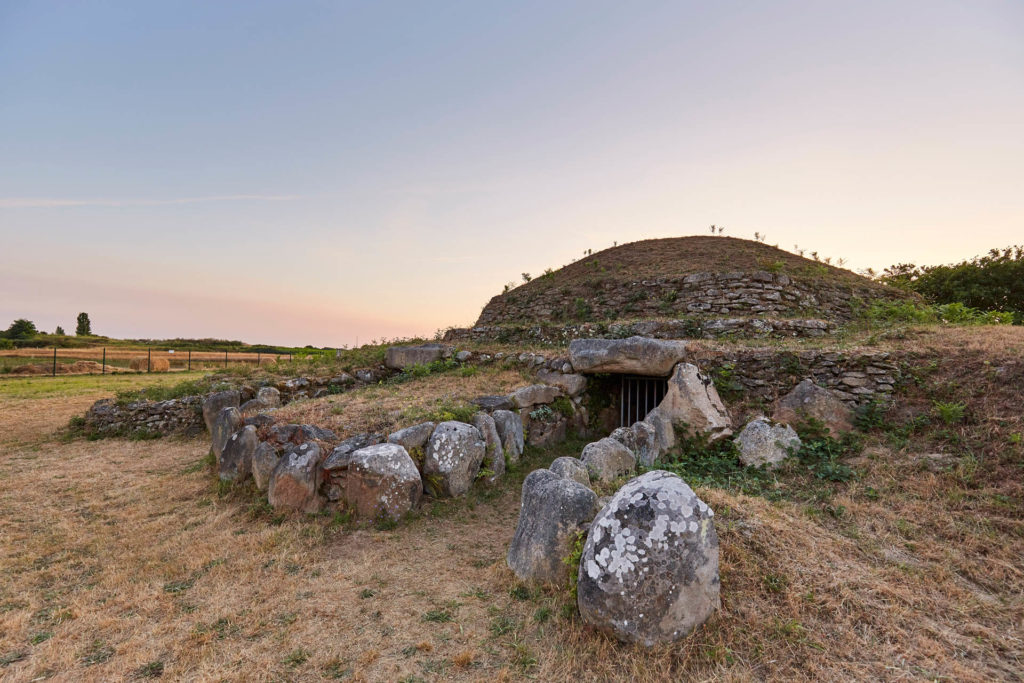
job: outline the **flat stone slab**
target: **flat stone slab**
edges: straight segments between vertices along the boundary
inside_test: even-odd
[[[669,375],[675,365],[687,357],[687,343],[679,340],[660,340],[644,337],[634,336],[624,339],[580,339],[571,341],[569,349],[571,363],[576,373],[613,373],[663,377]]]
[[[391,347],[386,351],[385,366],[394,370],[402,370],[415,365],[426,365],[439,360],[451,353],[451,347],[434,343],[412,346],[397,346]]]

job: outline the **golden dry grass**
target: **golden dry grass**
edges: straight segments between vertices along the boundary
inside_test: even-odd
[[[275,412],[275,418],[279,421],[315,424],[332,429],[341,438],[362,432],[387,433],[423,420],[424,415],[442,406],[462,403],[484,394],[506,394],[515,388],[534,383],[536,379],[520,370],[505,369],[499,365],[480,367],[475,373],[468,376],[458,371],[433,374],[399,383],[386,383],[318,399],[293,402]]]
[[[988,367],[966,354],[927,376],[926,384],[957,383],[973,418],[955,429],[975,452],[973,460],[959,452],[948,467],[935,472],[920,455],[936,444],[914,440],[897,449],[878,439],[856,463],[862,476],[819,499],[769,501],[716,489],[697,491],[714,507],[720,541],[723,608],[702,630],[680,643],[648,651],[616,643],[563,616],[564,593],[520,589],[503,562],[519,508],[515,484],[485,499],[453,504],[390,532],[332,522],[331,518],[273,517],[245,490],[218,496],[212,475],[201,465],[208,445],[201,440],[62,442],[59,427],[88,399],[50,397],[3,404],[0,433],[18,435],[0,451],[0,673],[4,680],[125,680],[162,667],[164,680],[517,680],[656,681],[693,680],[1019,680],[1024,674],[1024,613],[1022,451],[1011,435],[1024,432],[1020,410],[1024,364],[1020,356],[991,356]],[[994,384],[983,368],[1009,367],[1006,384]],[[924,406],[911,395],[908,409]]]

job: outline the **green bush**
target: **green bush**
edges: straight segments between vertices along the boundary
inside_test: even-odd
[[[956,264],[919,267],[913,264],[898,264],[886,269],[880,280],[890,285],[919,293],[928,301],[934,304],[961,304],[966,307],[988,312],[1011,312],[1017,325],[1024,323],[1024,246],[1017,245],[999,249],[992,249],[986,255]]]
[[[983,311],[957,302],[945,304],[926,304],[910,301],[876,301],[861,312],[862,319],[875,323],[936,324],[965,325],[995,325],[1010,324],[1014,322],[1014,314],[1003,311]]]

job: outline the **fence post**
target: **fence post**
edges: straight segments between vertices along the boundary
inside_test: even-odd
[[[189,349],[188,352],[188,370],[190,373],[191,369],[191,349]]]
[[[58,348],[54,347],[53,366],[52,370],[52,374],[55,378],[56,373],[57,357],[57,349]]]
[[[104,346],[102,356],[101,370],[101,374],[105,374],[105,360],[106,350]]]
[[[260,363],[261,356],[261,352],[258,351],[257,354],[257,367],[259,367]]]
[[[150,348],[146,350],[148,351],[147,363],[147,373],[151,372],[151,348]]]
[[[228,352],[229,351],[225,350],[224,363],[224,367],[226,368],[228,364]]]

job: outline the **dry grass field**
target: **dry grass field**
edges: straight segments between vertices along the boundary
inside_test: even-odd
[[[95,398],[113,392],[101,382],[161,380],[165,377],[57,378],[66,388],[49,390],[13,382],[0,385],[0,678],[13,681],[56,680],[320,681],[518,680],[651,681],[691,680],[1020,680],[1024,674],[1024,352],[1019,328],[995,342],[958,333],[899,341],[923,350],[906,397],[866,438],[865,449],[849,463],[859,474],[849,482],[814,485],[801,496],[753,497],[728,488],[697,488],[714,509],[721,546],[722,609],[700,631],[674,646],[645,650],[615,643],[580,626],[561,591],[542,591],[517,584],[503,562],[518,512],[518,488],[525,471],[580,445],[537,454],[499,488],[457,503],[435,504],[407,525],[386,531],[333,516],[276,516],[250,490],[220,490],[206,463],[207,441],[170,438],[152,441],[67,439],[63,427]],[[444,375],[340,397],[324,411],[371,420],[401,408],[402,397],[420,396],[423,406],[454,392]],[[946,398],[964,402],[963,418],[909,431],[899,428]],[[479,376],[494,386],[519,380],[497,374]]]

